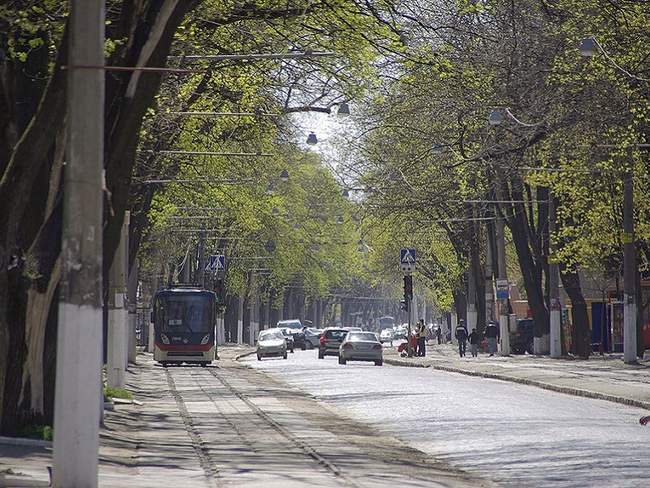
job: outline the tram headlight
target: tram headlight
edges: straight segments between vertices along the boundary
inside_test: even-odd
[[[208,334],[203,337],[200,343],[202,344],[200,345],[204,345],[208,343],[210,338],[210,335]]]
[[[161,340],[163,344],[170,344],[169,338],[164,334],[161,334]]]

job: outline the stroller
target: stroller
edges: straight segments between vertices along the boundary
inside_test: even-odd
[[[402,357],[406,357],[408,354],[407,342],[403,342],[398,346],[397,351],[400,355]],[[411,349],[416,352],[417,346],[417,338],[415,334],[412,334],[410,338]]]

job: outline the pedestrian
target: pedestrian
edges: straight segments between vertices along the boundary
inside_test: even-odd
[[[497,339],[499,335],[499,329],[494,321],[490,321],[486,328],[485,335],[487,339],[488,343],[488,348],[489,356],[494,356],[497,350]]]
[[[442,334],[441,327],[439,324],[436,328],[436,332],[435,333],[437,340],[438,345],[442,344]]]
[[[475,328],[473,328],[471,333],[469,335],[468,339],[470,343],[472,357],[477,357],[478,353],[479,347],[481,340],[480,334],[477,332]]]
[[[423,319],[420,319],[417,326],[416,330],[417,338],[417,356],[422,357],[426,356],[426,345],[427,329]]]
[[[468,336],[468,332],[465,323],[463,319],[461,319],[458,324],[456,329],[455,336],[458,341],[459,351],[460,357],[464,357],[466,352],[466,344]]]

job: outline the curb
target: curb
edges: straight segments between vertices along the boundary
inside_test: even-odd
[[[243,358],[256,354],[256,350],[254,350],[252,351],[246,352],[235,356],[234,360],[237,361],[238,361]]]
[[[650,410],[650,402],[622,397],[593,391],[555,385],[539,381],[493,373],[474,371],[447,366],[431,365],[420,363],[409,363],[401,360],[391,359],[384,359],[385,363],[395,366],[429,368],[442,371],[463,374],[469,376],[479,377],[504,381],[537,387],[542,389],[575,396],[603,400],[640,408]]]
[[[39,447],[52,448],[52,441],[48,441],[37,439],[14,437],[0,436],[0,445],[19,446]]]

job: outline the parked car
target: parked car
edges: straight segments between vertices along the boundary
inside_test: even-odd
[[[533,354],[534,323],[533,319],[519,319],[516,324],[516,330],[510,333],[510,346],[512,354],[523,354],[526,352]]]
[[[407,337],[407,329],[403,328],[398,328],[394,331],[393,336],[393,341],[398,341],[403,340],[405,341]]]
[[[293,339],[293,347],[295,348],[299,348],[303,350],[307,348],[305,341],[305,336],[302,330],[303,326],[300,320],[296,319],[289,320],[282,320],[278,322],[277,327],[281,329],[286,332],[285,335],[291,335]]]
[[[383,329],[380,334],[379,339],[382,344],[385,342],[391,342],[392,344],[393,338],[393,330],[389,329]]]
[[[257,359],[260,360],[265,357],[282,357],[287,360],[287,343],[283,334],[279,329],[267,329],[259,332],[257,346]]]
[[[287,348],[292,354],[294,351],[295,345],[292,330],[287,328],[279,328],[277,329],[269,329],[272,330],[279,330],[283,335],[285,339],[287,347]]]
[[[311,349],[319,347],[320,337],[324,331],[322,329],[312,328],[305,328],[304,331],[305,342],[308,349]]]
[[[339,348],[349,331],[344,328],[335,327],[333,328],[326,328],[320,337],[319,344],[318,358],[322,359],[327,355],[333,355],[338,356],[339,352]]]
[[[339,364],[345,365],[347,361],[353,360],[362,361],[373,361],[376,366],[383,366],[383,347],[375,333],[369,332],[351,332],[347,334],[339,348]]]

